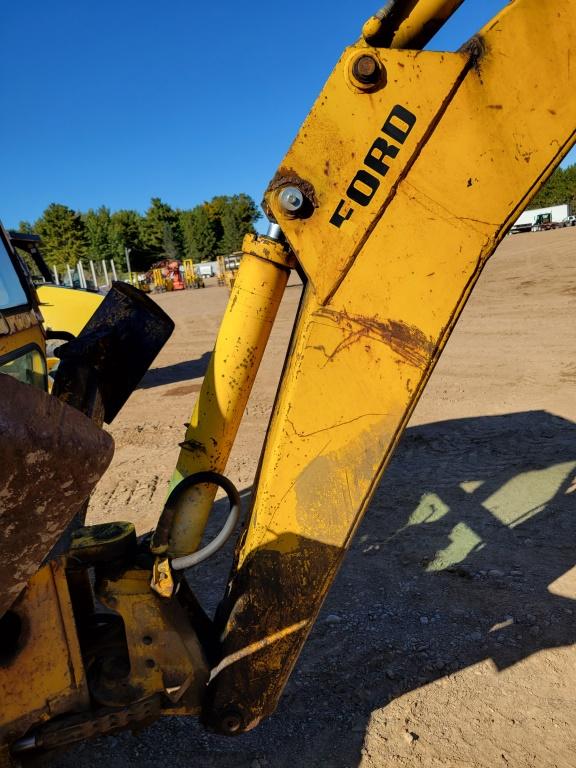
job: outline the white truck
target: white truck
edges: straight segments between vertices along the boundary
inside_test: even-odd
[[[217,262],[202,262],[195,265],[196,274],[200,277],[203,278],[213,277],[216,272]]]
[[[558,227],[564,226],[565,220],[569,218],[571,213],[569,204],[561,204],[563,205],[550,206],[543,208],[527,210],[522,213],[511,228],[510,232],[511,234],[552,229]]]

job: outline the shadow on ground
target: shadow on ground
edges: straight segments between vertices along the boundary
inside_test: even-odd
[[[147,389],[159,386],[188,380],[203,377],[207,369],[211,355],[211,351],[203,353],[201,357],[195,360],[182,362],[162,367],[150,369],[145,375],[139,384],[139,388]]]
[[[371,713],[406,692],[488,658],[502,670],[542,649],[572,644],[576,640],[575,601],[552,592],[549,587],[576,564],[576,425],[543,411],[533,412],[456,420],[409,428],[380,486],[274,716],[252,732],[231,741],[205,732],[195,720],[171,718],[156,724],[136,739],[127,735],[83,746],[60,759],[59,766],[91,765],[104,759],[110,765],[156,766],[159,760],[225,768],[358,767],[364,736]],[[222,590],[231,551],[227,551],[191,573],[191,584],[212,608]]]

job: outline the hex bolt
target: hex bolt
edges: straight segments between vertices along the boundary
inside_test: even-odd
[[[375,85],[380,81],[382,69],[381,64],[374,55],[360,55],[353,63],[352,68],[352,76],[360,83],[367,86]]]
[[[294,186],[287,186],[281,190],[278,196],[278,201],[280,206],[285,213],[294,215],[303,207],[305,200],[304,196],[300,189]]]

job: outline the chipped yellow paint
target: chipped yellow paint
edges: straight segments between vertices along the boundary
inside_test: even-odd
[[[171,598],[174,592],[174,581],[170,567],[170,563],[168,558],[164,558],[156,557],[154,562],[150,584],[151,589],[165,599]]]
[[[283,246],[269,238],[247,235],[244,241],[244,253],[231,295],[221,324],[213,353],[186,433],[184,442],[170,486],[171,491],[185,476],[204,470],[224,471],[288,278],[290,265]],[[203,484],[184,491],[179,501],[170,539],[169,552],[171,556],[187,555],[197,549],[209,515],[216,490],[215,486]]]
[[[89,696],[64,569],[59,561],[53,561],[40,569],[30,582],[25,592],[11,609],[22,621],[23,630],[17,651],[8,663],[0,664],[0,741],[9,740],[9,735],[21,735],[34,723],[71,711],[88,708]]]
[[[555,1],[553,23],[548,5],[535,0],[515,0],[459,53],[432,53],[371,48],[363,41],[344,53],[270,185],[264,201],[282,229],[308,279],[263,452],[251,514],[237,551],[236,575],[227,594],[224,652],[230,654],[258,640],[263,625],[269,637],[286,625],[314,618],[400,437],[482,269],[515,218],[575,142],[576,115],[570,52],[576,50],[576,0]],[[231,691],[242,691],[241,705],[248,728],[272,709],[307,634],[305,628],[224,669],[212,683],[214,707],[230,703]],[[384,74],[374,90],[354,88],[349,68],[360,51],[378,58]],[[456,522],[450,545],[430,567],[445,567],[481,545],[473,531]],[[285,216],[279,204],[279,190],[287,184],[300,186],[309,203],[302,218]],[[292,599],[277,606],[275,586]]]
[[[313,215],[304,219],[289,219],[280,209],[276,192],[269,192],[266,197],[271,210],[288,237],[320,300],[332,292],[356,257],[372,227],[377,223],[396,183],[418,153],[420,145],[442,111],[445,100],[461,79],[469,61],[467,55],[378,49],[372,52],[380,61],[386,72],[386,84],[374,92],[364,93],[352,88],[347,80],[351,61],[366,48],[359,43],[344,52],[273,180],[276,186],[293,172],[313,186],[317,207]],[[384,178],[372,173],[379,183],[372,205],[364,207],[352,204],[345,194],[358,172],[369,172],[364,162],[375,140],[394,142],[383,131],[383,127],[397,104],[418,118],[394,158],[389,158],[389,169]],[[353,214],[339,228],[328,223],[342,200],[341,216],[346,216],[353,207]],[[382,145],[372,153],[375,162],[384,150]],[[407,127],[397,118],[392,118],[393,126]]]
[[[8,355],[23,347],[30,345],[37,346],[40,350],[44,351],[45,347],[45,338],[41,327],[33,312],[27,312],[20,315],[21,316],[25,315],[27,319],[24,325],[16,327],[14,323],[10,323],[9,333],[5,335],[0,335],[0,358]]]
[[[352,92],[345,79],[346,55],[341,59],[281,167],[306,181],[315,191],[318,207],[310,217],[296,221],[281,214],[273,188],[266,198],[310,279],[287,367],[269,431],[252,518],[240,555],[240,565],[251,552],[296,533],[333,546],[345,546],[482,268],[516,215],[575,140],[576,102],[570,95],[570,61],[564,52],[576,49],[576,0],[556,3],[554,25],[550,25],[546,7],[534,0],[516,0],[482,31],[480,40],[464,54],[441,54],[375,50],[388,74],[387,84],[375,94]],[[336,227],[329,220],[394,104],[400,104],[418,117],[416,125],[391,162],[370,205],[356,205],[352,216]],[[546,46],[542,45],[542,29],[547,29]]]
[[[549,5],[536,0],[516,0],[484,29],[479,40],[459,54],[372,49],[364,41],[346,50],[270,187],[266,200],[309,279],[263,453],[253,510],[238,552],[237,572],[227,595],[222,665],[208,700],[228,706],[239,696],[239,711],[251,725],[273,706],[357,525],[483,266],[512,221],[574,142],[576,119],[570,52],[576,50],[576,0],[556,0],[552,24]],[[202,468],[223,471],[286,281],[289,264],[281,247],[264,239],[247,239],[245,255],[171,485]],[[87,710],[89,705],[65,582],[54,565],[44,567],[14,610],[29,610],[31,637],[0,684],[4,721],[21,732],[37,721],[66,711]],[[130,652],[132,682],[138,696],[167,690],[177,711],[198,710],[209,674],[186,613],[150,591],[147,571],[134,571],[102,583],[101,601],[123,615]],[[204,489],[199,495],[185,494],[173,531],[171,554],[185,554],[197,548],[214,493]],[[458,522],[452,530],[451,543],[429,567],[446,567],[480,545],[475,532]],[[384,75],[373,91],[354,88],[349,69],[359,53],[368,51],[379,60]],[[286,183],[301,184],[310,198],[307,218],[289,218],[278,208],[278,188]],[[424,0],[413,7],[429,14],[456,4]],[[511,524],[518,510],[503,509],[501,498],[487,502]],[[424,524],[425,498],[410,522]],[[21,330],[42,340],[38,326]]]
[[[397,48],[421,48],[432,35],[451,15],[462,4],[463,0],[419,0],[415,3],[404,4],[402,19],[390,40],[390,47]],[[383,22],[387,17],[391,4],[389,3],[384,9],[370,18],[364,25],[362,32],[364,38],[377,44],[376,40],[382,32]]]
[[[184,610],[177,601],[163,599],[149,589],[150,575],[146,570],[128,570],[118,578],[102,581],[99,597],[104,605],[118,613],[123,619],[130,659],[130,674],[116,686],[110,685],[106,692],[111,706],[121,706],[124,702],[126,691],[130,689],[133,700],[144,699],[158,693],[167,694],[172,703],[186,706],[180,712],[197,713],[205,684],[208,677],[208,671],[202,648]]]

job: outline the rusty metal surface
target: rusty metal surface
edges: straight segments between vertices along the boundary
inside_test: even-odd
[[[284,167],[280,167],[270,182],[265,193],[265,198],[268,194],[276,192],[287,186],[295,186],[303,193],[305,200],[305,208],[300,217],[305,218],[309,217],[318,206],[319,204],[314,186],[308,181],[302,178],[297,172],[292,169]],[[263,209],[270,220],[275,220],[273,212],[265,199],[262,203]]]
[[[203,710],[203,719],[209,727],[227,735],[250,730],[275,709],[279,696],[296,660],[301,646],[313,625],[320,606],[310,595],[324,595],[328,585],[339,566],[345,550],[306,537],[289,534],[274,541],[274,549],[263,547],[253,552],[231,579],[226,597],[218,611],[217,630],[222,640],[220,660],[212,670]]]
[[[30,727],[39,722],[73,711],[85,710],[89,705],[89,694],[64,567],[61,561],[52,561],[40,569],[29,582],[26,589],[7,614],[18,616],[20,620],[20,631],[3,640],[0,658],[0,744],[9,743],[23,736]]]
[[[180,604],[177,598],[170,600],[162,599],[150,589],[150,571],[133,569],[123,573],[117,578],[103,578],[97,596],[102,604],[122,617],[130,659],[129,672],[123,677],[109,676],[105,670],[90,682],[92,695],[101,705],[122,706],[156,694],[163,694],[164,709],[198,713],[208,675],[208,669],[200,643],[188,619],[187,612]]]
[[[40,390],[0,373],[0,585],[0,616],[12,604],[58,540],[65,528],[82,506],[107,467],[113,455],[113,439],[79,412]]]
[[[8,326],[10,334],[16,333],[20,331],[29,329],[38,324],[38,317],[34,311],[26,311],[10,315],[3,316]]]
[[[333,360],[336,355],[352,345],[362,341],[375,340],[385,343],[401,358],[412,365],[424,368],[433,352],[435,346],[433,340],[426,337],[424,333],[415,326],[395,320],[382,320],[372,317],[352,314],[346,311],[338,311],[329,307],[322,307],[315,312],[315,317],[328,319],[338,324],[346,333],[343,339],[329,354],[325,352],[327,361]]]
[[[122,709],[110,709],[102,708],[93,713],[87,714],[72,715],[40,728],[36,734],[37,745],[40,749],[48,751],[56,749],[89,739],[118,732],[128,728],[144,728],[158,718],[160,714],[162,700],[158,694],[147,699],[132,704]]]

